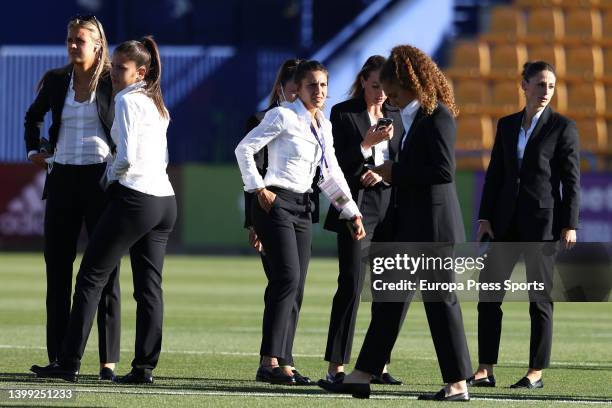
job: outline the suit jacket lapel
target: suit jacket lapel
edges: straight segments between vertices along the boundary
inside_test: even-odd
[[[427,116],[423,110],[421,106],[418,110],[416,115],[410,127],[411,128],[407,130],[403,129],[408,132],[407,139],[402,149],[400,141],[400,147],[402,153],[408,150],[410,145],[413,143],[414,135],[415,132],[418,127],[419,123]]]
[[[555,121],[551,120],[552,116],[552,108],[547,106],[539,119],[537,124],[529,138],[526,144],[523,159],[530,148],[533,144],[532,141],[536,138],[542,138],[546,136],[552,128]]]
[[[351,114],[354,122],[359,131],[361,138],[363,139],[365,135],[371,126],[371,122],[369,114],[368,115],[366,104],[362,97],[359,101],[359,108],[356,112]]]

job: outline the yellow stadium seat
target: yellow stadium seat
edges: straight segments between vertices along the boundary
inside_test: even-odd
[[[490,52],[487,43],[465,40],[461,40],[456,42],[453,48],[451,63],[450,68],[446,71],[451,75],[473,75],[471,76],[487,75],[490,71]]]
[[[564,76],[566,72],[566,56],[564,47],[558,44],[554,45],[548,44],[540,44],[538,45],[533,45],[529,47],[528,54],[529,61],[539,61],[537,60],[545,61],[551,64],[555,67],[556,75],[560,77]]]
[[[581,119],[576,121],[579,135],[580,146],[581,150],[599,151],[605,149],[607,144],[607,127],[606,122],[602,119]]]
[[[551,107],[555,110],[561,113],[566,113],[568,108],[567,103],[568,105],[567,96],[567,87],[563,82],[557,81],[555,85],[555,92],[553,98],[550,103]]]
[[[603,52],[600,46],[578,46],[574,47],[570,47],[566,52],[567,70],[567,76],[576,79],[599,79],[603,74],[604,65],[603,62]]]
[[[527,50],[525,46],[521,44],[498,44],[493,47],[491,54],[491,74],[503,78],[518,78],[523,68],[524,63],[527,62]]]
[[[492,106],[497,109],[499,114],[506,115],[518,111],[524,107],[525,103],[524,93],[521,88],[519,82],[515,80],[509,81],[498,81],[493,83],[492,92]]]
[[[574,83],[569,86],[568,93],[568,110],[570,115],[589,115],[589,116],[602,114],[606,111],[605,91],[603,85],[604,84],[587,82],[588,83]]]
[[[604,63],[603,61],[604,69],[604,74],[609,81],[612,82],[612,46],[609,46],[603,50],[603,57]]]
[[[515,3],[518,7],[527,8],[532,8],[547,7],[558,6],[559,1],[561,0],[515,0],[514,5]]]
[[[493,141],[493,125],[490,117],[481,115],[459,115],[457,122],[457,140],[456,144],[457,168],[461,169],[478,170],[484,170],[488,164],[490,157],[490,151]]]
[[[576,8],[565,11],[565,35],[566,39],[588,41],[597,41],[601,39],[602,35],[602,17],[600,11],[594,8]]]
[[[529,10],[527,24],[527,30],[528,38],[536,42],[543,42],[552,41],[563,37],[564,33],[564,22],[562,10],[558,8],[542,7]]]
[[[465,80],[459,81],[454,85],[454,93],[457,104],[462,112],[473,107],[479,107],[490,103],[489,87],[487,82],[482,80]]]
[[[493,8],[491,12],[489,29],[487,33],[483,34],[482,39],[489,41],[515,41],[526,34],[526,25],[524,13],[518,8],[511,5],[501,5]]]

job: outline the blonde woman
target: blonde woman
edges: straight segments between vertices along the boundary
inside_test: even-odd
[[[38,94],[25,116],[25,137],[28,159],[36,165],[48,171],[43,197],[46,201],[44,225],[44,254],[46,266],[47,288],[46,302],[47,320],[46,340],[49,360],[52,364],[58,359],[62,342],[67,329],[71,304],[72,275],[79,233],[84,222],[90,237],[107,203],[106,196],[98,183],[114,148],[110,135],[114,114],[112,107],[112,87],[109,74],[110,62],[107,42],[102,25],[95,16],[77,16],[68,22],[66,41],[69,65],[46,72],[39,84]],[[100,370],[100,380],[113,380],[115,364],[119,359],[120,341],[120,292],[117,266],[113,271],[103,291],[98,307],[98,323]],[[45,147],[40,143],[42,123],[49,110],[52,116],[48,143]]]

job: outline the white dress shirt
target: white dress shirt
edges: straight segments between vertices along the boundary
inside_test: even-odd
[[[117,147],[114,159],[107,168],[107,177],[109,182],[116,180],[121,184],[131,189],[154,196],[172,196],[174,192],[166,172],[168,157],[166,133],[169,121],[161,116],[152,99],[143,92],[144,82],[140,81],[123,89],[115,97],[115,116],[111,132],[111,136]]]
[[[270,186],[275,186],[299,193],[309,192],[317,166],[321,166],[323,178],[335,177],[340,183],[342,191],[351,198],[350,191],[336,158],[333,146],[332,126],[321,111],[317,111],[316,118],[320,125],[317,134],[325,152],[323,161],[321,147],[310,129],[312,117],[299,98],[295,102],[284,104],[268,111],[259,125],[248,133],[235,149],[235,153],[244,184],[245,191],[250,192]],[[268,166],[265,178],[262,178],[257,169],[253,155],[264,147],[268,146]],[[339,216],[343,219],[351,219],[356,215],[361,216],[355,202],[351,199]]]
[[[404,129],[405,129],[404,133],[402,137],[400,150],[404,149],[404,144],[413,122],[416,116],[417,112],[420,107],[419,100],[415,99],[403,108],[400,113]]]
[[[369,149],[365,149],[361,145],[361,151],[363,156],[366,160],[374,155],[374,165],[378,166],[384,163],[384,161],[389,160],[389,147],[388,140],[383,140],[372,147],[375,147],[373,152],[371,146]],[[371,126],[376,125],[378,120],[374,118],[368,113],[370,120]]]
[[[54,157],[53,161],[61,164],[80,165],[85,165],[101,163],[110,160],[110,148],[107,142],[105,133],[98,115],[95,91],[91,94],[89,99],[83,102],[76,102],[75,97],[75,91],[73,87],[74,72],[72,73],[70,82],[62,110],[61,123]]]
[[[533,117],[530,126],[526,132],[521,124],[518,138],[517,149],[517,153],[519,161],[523,159],[525,147],[536,125],[544,110],[545,109],[540,109]]]

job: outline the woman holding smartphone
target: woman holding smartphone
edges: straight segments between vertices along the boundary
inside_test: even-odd
[[[332,107],[331,119],[336,157],[362,214],[366,235],[363,240],[355,241],[350,231],[339,217],[339,212],[331,205],[324,228],[337,233],[338,260],[339,264],[338,287],[333,300],[325,357],[329,364],[326,381],[341,381],[344,375],[344,363],[349,363],[357,314],[364,277],[362,250],[368,247],[373,238],[377,240],[392,240],[386,232],[384,221],[390,201],[391,186],[383,181],[382,177],[365,167],[381,165],[388,159],[395,162],[403,129],[399,109],[388,104],[380,79],[380,71],[385,61],[383,56],[375,55],[368,58],[356,77],[350,92],[351,98]],[[388,373],[385,366],[382,375],[372,377],[372,383],[377,383],[397,385],[402,384]]]
[[[131,372],[124,376],[116,378],[115,382],[140,384],[153,382],[152,370],[156,367],[161,349],[162,334],[163,302],[161,285],[163,264],[167,241],[176,219],[176,204],[173,190],[166,172],[168,161],[166,134],[169,118],[161,93],[161,64],[158,47],[152,37],[148,36],[139,41],[128,41],[118,45],[113,54],[111,74],[115,96],[115,119],[111,133],[117,147],[117,152],[106,173],[110,196],[110,202],[94,232],[83,258],[77,280],[68,329],[58,363],[32,370],[40,377],[60,378],[71,381],[77,381],[81,361],[102,289],[108,280],[113,268],[129,249],[133,275],[134,297],[137,301],[135,352]]]
[[[286,341],[287,321],[291,315],[297,296],[302,293],[310,257],[312,224],[311,217],[312,205],[309,195],[317,167],[321,166],[324,183],[337,185],[335,200],[342,208],[340,218],[350,221],[354,228],[354,239],[362,239],[365,235],[360,212],[351,197],[349,188],[335,157],[330,123],[321,111],[327,95],[327,69],[317,61],[304,61],[298,65],[294,79],[297,85],[297,98],[294,102],[269,110],[259,125],[246,135],[235,151],[246,191],[256,193],[257,197],[252,204],[252,219],[259,238],[265,249],[270,271],[266,291],[262,339],[260,351],[261,363],[256,376],[273,384],[296,385],[295,376],[290,367],[280,367],[278,359],[288,358],[288,349]],[[265,178],[258,172],[254,157],[264,146],[268,146],[268,166]]]
[[[43,194],[46,201],[44,221],[44,255],[46,267],[46,343],[49,362],[53,363],[59,358],[62,342],[65,337],[69,319],[71,304],[73,265],[76,255],[78,238],[84,222],[89,238],[107,205],[108,199],[98,182],[115,147],[110,135],[114,112],[112,108],[112,88],[109,74],[110,60],[106,38],[101,22],[94,16],[77,16],[68,23],[66,43],[70,63],[66,66],[48,71],[40,82],[38,94],[25,116],[25,137],[28,159],[48,172]],[[120,310],[119,261],[118,259],[100,296],[97,317],[100,367],[99,380],[113,380],[115,364],[120,358]],[[46,147],[40,143],[40,133],[45,116],[50,109],[53,123],[49,129],[49,142]]]

